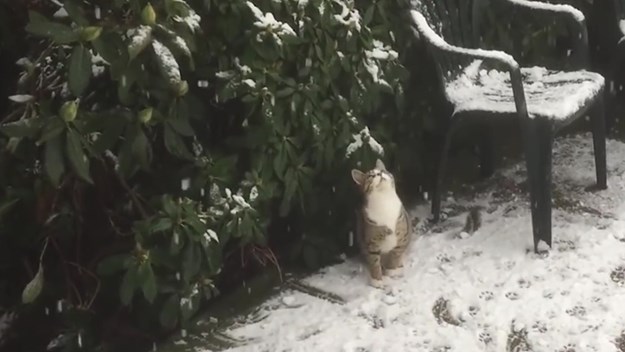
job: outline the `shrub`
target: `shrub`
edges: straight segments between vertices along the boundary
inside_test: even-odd
[[[59,306],[69,320],[65,336],[80,336],[67,344],[91,344],[103,337],[89,334],[85,322],[127,318],[142,329],[156,331],[155,320],[168,329],[183,324],[196,312],[202,300],[218,293],[215,283],[232,254],[278,264],[270,248],[288,248],[292,258],[302,258],[310,268],[332,261],[345,243],[355,202],[348,171],[353,165],[370,166],[377,157],[393,157],[391,135],[401,129],[403,100],[402,81],[406,76],[395,49],[403,44],[400,28],[388,20],[388,11],[397,11],[405,3],[390,1],[311,0],[307,1],[177,0],[66,0],[53,14],[30,11],[27,30],[32,36],[33,54],[18,61],[23,69],[11,112],[2,120],[0,145],[10,152],[2,154],[0,225],[1,274],[14,284],[5,288],[5,298],[14,305],[19,298],[37,308]],[[392,149],[387,153],[374,136]]]

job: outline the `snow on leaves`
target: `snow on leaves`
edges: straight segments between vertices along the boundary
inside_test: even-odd
[[[254,15],[256,20],[253,25],[262,31],[257,34],[256,39],[258,42],[262,42],[267,36],[273,38],[278,45],[282,45],[283,41],[283,38],[290,36],[297,36],[296,34],[289,24],[277,21],[272,13],[268,12],[263,15],[262,11],[251,2],[247,1],[246,3],[248,7]]]

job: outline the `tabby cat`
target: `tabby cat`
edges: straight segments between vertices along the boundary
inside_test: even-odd
[[[353,179],[360,189],[364,198],[363,208],[356,212],[356,231],[357,241],[368,266],[372,286],[379,288],[383,286],[382,276],[383,274],[393,277],[399,276],[403,267],[403,256],[409,244],[411,236],[410,219],[397,194],[393,175],[387,171],[382,161],[378,159],[375,168],[365,173],[355,169],[351,172]]]

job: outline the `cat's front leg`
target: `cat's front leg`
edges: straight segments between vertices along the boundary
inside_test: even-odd
[[[386,260],[387,260],[387,266],[384,271],[384,274],[394,278],[402,276],[403,270],[403,260],[404,254],[406,247],[395,247],[392,251],[388,253]]]
[[[381,256],[381,251],[369,251],[366,256],[370,275],[370,285],[377,288],[380,288],[384,286],[383,281],[382,273]]]

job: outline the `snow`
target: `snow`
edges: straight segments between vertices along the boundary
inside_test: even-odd
[[[546,252],[550,250],[550,246],[545,242],[542,240],[540,240],[537,246],[537,251],[540,252]]]
[[[263,14],[262,11],[251,2],[247,1],[246,3],[248,7],[252,12],[255,18],[254,26],[263,31],[257,34],[257,41],[262,42],[264,36],[268,34],[272,36],[278,45],[282,45],[282,38],[288,36],[296,37],[297,35],[290,25],[276,20],[273,14],[269,12]]]
[[[559,12],[564,12],[569,14],[578,22],[584,22],[585,18],[583,13],[574,7],[569,5],[563,4],[552,4],[538,1],[518,0],[507,0],[512,3],[520,6],[527,7],[537,10],[543,10]]]
[[[8,99],[14,102],[19,103],[25,103],[34,100],[34,98],[32,95],[24,94],[16,94],[18,95],[13,95],[8,97]]]
[[[190,10],[189,16],[183,18],[182,20],[184,21],[191,31],[195,32],[196,30],[200,29],[201,19],[201,18],[197,13],[190,9],[189,12]]]
[[[185,40],[179,36],[176,36],[174,40],[175,45],[182,51],[183,51],[184,55],[189,56],[191,56],[191,52]]]
[[[525,180],[524,162],[520,162],[502,171],[487,182],[492,186],[482,193],[466,198],[456,196],[455,204],[444,203],[449,213],[456,207],[480,204],[486,206],[482,228],[469,238],[459,239],[453,235],[462,227],[466,211],[460,210],[435,228],[419,224],[420,230],[407,254],[403,278],[387,279],[384,290],[368,286],[367,272],[358,259],[351,259],[303,279],[302,283],[335,295],[341,299],[324,299],[295,288],[286,289],[260,307],[260,314],[267,316],[262,320],[235,325],[225,331],[226,335],[247,343],[227,350],[233,352],[290,351],[432,351],[483,352],[520,351],[524,345],[534,351],[563,351],[567,345],[576,351],[593,352],[616,351],[614,343],[625,327],[625,291],[621,285],[625,278],[625,143],[608,140],[608,191],[588,192],[584,188],[594,183],[595,175],[591,135],[557,138],[554,145],[554,193],[559,195],[553,211],[553,248],[547,257],[534,254],[528,196],[517,187]],[[413,208],[412,215],[423,219],[428,213],[429,203]]]
[[[92,51],[92,73],[94,77],[97,77],[103,73],[104,73],[105,69],[105,65],[109,65],[110,64],[97,53],[93,53]]]
[[[359,33],[361,29],[361,18],[360,14],[357,9],[353,8],[353,3],[350,3],[351,6],[349,8],[345,0],[333,0],[333,2],[341,6],[341,14],[334,15],[334,19],[338,22],[346,26],[351,29],[355,29]],[[348,32],[348,37],[352,33]]]
[[[519,66],[512,56],[503,52],[494,50],[472,49],[464,48],[450,45],[434,31],[430,27],[427,21],[422,14],[415,10],[411,10],[411,16],[420,33],[426,38],[430,44],[444,50],[454,53],[465,55],[473,55],[481,57],[481,58],[494,60],[502,62],[506,64],[512,69],[518,68]]]
[[[357,150],[361,148],[364,144],[366,142],[373,151],[379,155],[384,155],[384,149],[370,134],[369,128],[365,126],[359,133],[352,135],[353,141],[348,146],[346,150],[346,159]]]
[[[161,66],[170,82],[171,83],[176,83],[181,81],[181,76],[179,66],[174,56],[169,48],[168,48],[157,40],[152,41],[152,46]]]
[[[604,78],[599,74],[586,71],[554,71],[541,67],[521,68],[523,79],[525,96],[530,117],[541,116],[562,121],[575,113],[601,90],[604,84]],[[455,112],[472,111],[489,111],[503,113],[516,113],[516,108],[509,73],[495,70],[480,70],[481,60],[476,60],[465,69],[463,74],[445,85],[445,90],[448,100],[455,106]]]
[[[69,15],[65,7],[62,7],[56,11],[53,15],[53,18],[61,19],[69,17]]]
[[[128,30],[126,34],[132,39],[129,45],[129,53],[134,53],[138,54],[148,43],[152,35],[152,27],[145,25],[140,25],[140,26]]]

